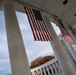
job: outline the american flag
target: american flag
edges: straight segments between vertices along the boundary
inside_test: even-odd
[[[73,41],[69,34],[66,30],[62,22],[59,20],[54,16],[53,17],[53,18],[55,22],[59,28],[66,42],[73,43]]]
[[[23,5],[28,18],[32,32],[34,37],[35,41],[48,41],[52,40],[52,39],[49,33],[43,20],[41,15],[40,11],[33,9],[29,7]]]

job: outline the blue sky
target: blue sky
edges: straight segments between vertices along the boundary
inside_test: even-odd
[[[24,43],[26,50],[26,51],[28,58],[29,63],[36,58],[40,56],[50,55],[54,54],[54,53],[51,46],[49,42],[44,42],[34,41],[30,26],[27,18],[26,14],[21,13],[17,12],[16,12],[19,24],[20,28]],[[6,34],[5,23],[4,19],[4,15],[2,11],[0,11],[0,75],[6,75],[7,73],[11,73],[10,63],[8,49],[7,41]],[[54,26],[55,30],[58,30],[57,34],[61,33],[60,32],[58,29],[58,27],[53,24],[53,28]]]

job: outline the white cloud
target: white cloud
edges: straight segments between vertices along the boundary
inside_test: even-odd
[[[5,59],[0,59],[0,71],[5,70],[6,70],[8,67],[10,71],[10,64],[9,60]]]

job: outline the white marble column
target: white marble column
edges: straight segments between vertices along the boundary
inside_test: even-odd
[[[75,44],[76,46],[76,38],[67,24],[63,22],[64,26],[71,37]],[[76,62],[76,50],[72,48],[70,50],[73,57]],[[72,47],[71,45],[70,47]],[[69,44],[69,43],[68,42],[68,44]]]
[[[42,14],[43,18],[48,30],[49,30],[49,32],[53,40],[53,48],[55,49],[53,49],[56,56],[59,62],[60,66],[62,69],[64,75],[76,75],[76,73],[72,65],[69,60],[65,51],[60,41],[53,28],[47,15],[43,13]]]
[[[19,26],[16,16],[13,4],[14,3],[10,1],[12,0],[3,0],[2,5],[4,12],[6,27],[7,39],[9,52],[10,60],[11,65],[12,75],[31,75],[30,68],[28,63],[27,56],[25,50],[24,44],[22,38]]]

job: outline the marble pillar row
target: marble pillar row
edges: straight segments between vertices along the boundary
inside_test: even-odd
[[[42,16],[48,30],[53,40],[52,46],[55,54],[59,62],[61,68],[64,75],[75,75],[76,73],[70,61],[69,60],[67,55],[58,37],[56,34],[56,33],[51,24],[48,16],[46,13],[42,12]]]

